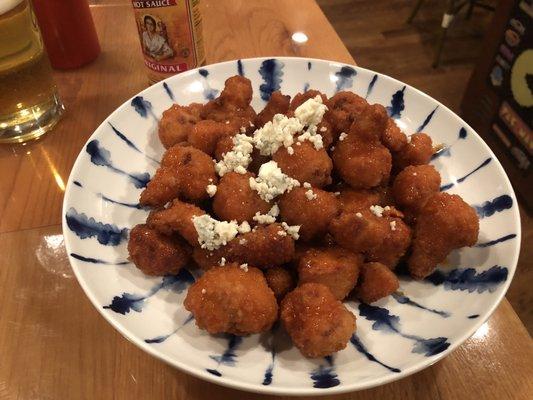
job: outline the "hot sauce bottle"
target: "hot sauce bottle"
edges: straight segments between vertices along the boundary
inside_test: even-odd
[[[205,55],[202,31],[202,22],[199,7],[200,0],[132,0],[136,23],[145,64],[150,85],[175,74],[198,67],[205,63]]]

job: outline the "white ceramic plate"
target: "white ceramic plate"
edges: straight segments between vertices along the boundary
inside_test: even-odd
[[[122,334],[145,351],[186,372],[206,380],[240,389],[273,394],[302,395],[330,394],[367,388],[396,380],[423,369],[445,356],[475,332],[491,314],[506,292],[514,273],[519,252],[520,234],[519,214],[515,196],[505,172],[491,150],[467,124],[443,105],[415,89],[389,77],[361,68],[322,60],[295,58],[258,58],[220,63],[174,76],[145,90],[119,107],[96,130],[80,153],[70,176],[64,200],[63,232],[72,267],[83,289],[99,312]],[[242,338],[229,336],[213,337],[197,328],[182,304],[188,286],[196,278],[184,269],[177,277],[149,278],[127,262],[127,230],[146,220],[147,212],[138,206],[138,198],[143,186],[156,169],[163,150],[156,133],[158,118],[173,103],[203,102],[219,93],[226,79],[238,73],[251,79],[254,91],[253,106],[260,111],[273,90],[293,95],[309,88],[317,89],[330,96],[339,90],[351,90],[375,103],[386,105],[390,114],[407,134],[422,130],[448,148],[432,161],[442,176],[443,190],[461,195],[465,201],[476,207],[480,216],[480,233],[478,246],[453,252],[448,258],[448,262],[427,280],[418,282],[405,277],[401,278],[402,297],[391,297],[368,307],[351,301],[346,304],[357,316],[357,331],[346,349],[326,359],[307,360],[293,347],[281,331]]]

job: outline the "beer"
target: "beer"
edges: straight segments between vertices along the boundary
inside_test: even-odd
[[[0,0],[0,143],[9,143],[20,142],[39,137],[56,124],[64,109],[57,94],[57,90],[51,75],[51,69],[33,12],[28,0]]]
[[[204,64],[205,60],[201,15],[199,7],[199,0],[132,0],[138,32],[148,77],[151,84],[178,73],[195,68]]]

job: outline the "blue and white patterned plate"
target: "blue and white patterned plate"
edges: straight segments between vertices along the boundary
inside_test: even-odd
[[[322,60],[295,58],[258,58],[220,63],[177,75],[147,89],[123,104],[99,126],[80,153],[70,176],[64,201],[63,228],[66,246],[73,269],[84,291],[101,314],[128,339],[147,352],[199,378],[240,389],[274,394],[303,395],[329,394],[357,390],[391,382],[423,369],[445,356],[475,332],[491,314],[506,292],[514,273],[519,252],[520,234],[519,214],[515,196],[506,174],[490,149],[467,124],[443,105],[415,89],[389,77],[357,67]],[[309,88],[317,89],[330,96],[340,90],[352,90],[372,102],[383,104],[400,127],[408,134],[423,130],[437,143],[444,143],[447,148],[431,161],[441,174],[444,191],[460,194],[481,216],[479,242],[475,247],[453,252],[446,263],[426,280],[418,282],[405,277],[400,280],[402,293],[371,305],[348,302],[347,306],[357,315],[357,331],[345,350],[325,359],[306,360],[290,343],[282,331],[276,328],[271,333],[243,338],[231,336],[214,337],[198,329],[182,304],[187,288],[196,277],[185,269],[176,276],[155,279],[144,275],[127,260],[127,240],[129,228],[146,220],[147,211],[138,205],[139,194],[154,173],[163,152],[156,133],[158,118],[173,103],[205,102],[218,94],[227,78],[238,73],[251,79],[254,90],[253,106],[260,111],[274,89],[292,95]]]

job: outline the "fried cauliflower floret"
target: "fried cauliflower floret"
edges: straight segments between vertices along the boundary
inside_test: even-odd
[[[305,92],[296,94],[290,103],[290,110],[293,111],[301,105],[306,101],[310,99],[314,99],[317,95],[321,96],[323,103],[325,104],[328,100],[326,95],[317,90],[311,89]]]
[[[228,221],[235,220],[240,223],[244,221],[251,223],[253,222],[253,218],[256,213],[265,214],[270,210],[271,204],[261,198],[257,192],[250,187],[249,180],[252,177],[256,177],[252,173],[240,174],[235,172],[231,172],[224,175],[220,180],[215,194],[213,200],[213,211],[220,219]]]
[[[388,118],[387,121],[386,127],[381,138],[382,143],[386,147],[392,152],[397,152],[401,150],[407,143],[407,137],[396,124],[392,118]]]
[[[198,103],[192,103],[188,106],[182,106],[175,104],[165,111],[163,112],[158,129],[158,134],[161,142],[166,149],[168,149],[174,145],[188,140],[188,136],[194,126],[200,119],[200,113],[203,105]]]
[[[372,247],[365,253],[367,260],[379,262],[385,265],[391,269],[395,268],[399,261],[405,254],[411,243],[411,230],[400,217],[394,217],[384,214],[381,222],[385,224],[386,235],[382,238],[382,242]]]
[[[338,244],[345,248],[357,253],[364,253],[368,260],[381,262],[393,269],[400,259],[406,252],[411,242],[411,230],[403,221],[404,215],[392,206],[378,207],[383,201],[381,192],[368,190],[344,190],[339,197],[342,211],[340,215],[332,220],[329,226],[329,231],[333,236]],[[382,211],[381,217],[375,214],[374,207]]]
[[[150,227],[164,234],[169,235],[177,233],[187,241],[190,245],[195,246],[199,244],[198,239],[198,235],[192,220],[194,216],[200,216],[206,214],[205,211],[194,205],[180,201],[175,199],[169,207],[165,209],[154,210],[148,215],[147,223]]]
[[[368,304],[372,303],[390,295],[399,289],[399,281],[395,274],[386,266],[378,262],[370,262],[362,265],[359,277],[359,281],[356,288],[355,295],[361,301]]]
[[[239,133],[243,127],[245,133],[248,135],[252,134],[255,130],[255,126],[253,122],[255,121],[256,115],[255,110],[250,105],[246,108],[241,110],[233,111],[231,114],[229,121],[234,126],[239,128]]]
[[[217,142],[215,147],[214,154],[215,158],[219,161],[223,159],[225,154],[233,149],[234,145],[233,139],[233,135],[226,135],[221,137],[217,140]]]
[[[396,169],[401,170],[410,165],[421,165],[428,164],[434,152],[432,141],[428,135],[424,133],[417,133],[410,136],[409,143],[402,147],[398,152],[394,153],[394,164]]]
[[[326,103],[328,110],[324,117],[331,125],[335,138],[343,132],[347,133],[349,130],[351,125],[366,108],[368,104],[366,100],[352,92],[346,91],[340,91],[330,98]]]
[[[263,110],[258,114],[255,120],[255,125],[256,129],[263,127],[267,122],[272,121],[274,115],[279,114],[286,114],[289,109],[290,101],[290,96],[284,95],[279,91],[272,92],[272,94],[268,102],[265,106]]]
[[[347,249],[355,253],[364,253],[382,244],[383,238],[387,236],[390,227],[382,217],[378,217],[373,214],[367,209],[359,212],[343,212],[337,217],[332,220],[329,226],[329,231],[333,236],[338,244]]]
[[[350,129],[346,134],[358,137],[361,140],[380,142],[386,130],[388,118],[386,109],[381,104],[373,104],[367,106],[362,113],[350,127]]]
[[[275,223],[270,225],[261,225],[256,227],[253,231],[239,235],[225,246],[212,251],[194,247],[193,254],[194,261],[203,269],[208,269],[219,264],[223,257],[227,262],[245,263],[264,269],[274,266],[281,265],[290,262],[294,257],[295,252],[294,239],[289,235],[285,231],[280,224]]]
[[[257,226],[253,231],[237,236],[238,237],[229,243],[232,250],[230,259],[234,258],[237,262],[241,262],[250,264],[260,268],[267,268],[271,266],[281,265],[286,263],[293,259],[295,250],[294,243],[294,239],[289,235],[283,235],[284,230],[280,224],[274,224]]]
[[[338,201],[334,195],[320,189],[313,188],[297,187],[282,196],[279,202],[280,213],[282,220],[291,225],[301,225],[299,232],[300,240],[307,241],[325,234],[331,219],[337,215],[339,211],[339,206]]]
[[[175,274],[186,264],[189,259],[189,255],[184,243],[178,237],[164,235],[144,224],[138,224],[131,230],[128,245],[129,258],[141,271],[148,275],[160,276],[170,274]]]
[[[416,213],[424,205],[428,198],[440,191],[441,178],[439,174],[432,165],[420,165],[416,166],[408,166],[397,175],[392,186],[392,194],[397,205],[410,211]]]
[[[479,221],[475,210],[462,200],[461,196],[439,192],[430,197],[419,211],[414,231],[412,252],[408,260],[409,273],[416,279],[421,279],[431,274],[437,264],[443,261],[452,250],[466,246],[472,246],[477,242],[479,230]]]
[[[304,356],[311,358],[325,357],[345,348],[351,336],[356,328],[355,317],[331,292],[327,286],[316,283],[305,283],[286,295],[281,304],[281,319],[294,344]]]
[[[331,172],[333,168],[332,161],[324,148],[317,150],[312,143],[306,140],[302,142],[297,142],[292,145],[292,154],[290,154],[288,148],[282,146],[274,154],[272,158],[278,165],[281,170],[286,174],[302,183],[307,182],[313,186],[321,188],[331,183]]]
[[[268,331],[277,318],[278,308],[276,299],[272,291],[269,287],[261,271],[256,268],[249,266],[246,271],[235,264],[209,270],[189,288],[184,304],[185,308],[192,313],[199,328],[207,330],[210,334],[227,333],[241,336]]]
[[[335,169],[344,181],[354,188],[370,188],[375,187],[384,183],[388,180],[391,168],[391,154],[385,147],[376,142],[372,143],[360,141],[359,139],[350,137],[337,144],[332,152],[332,158],[334,163]]]
[[[382,205],[382,198],[381,193],[375,190],[361,189],[354,189],[347,187],[341,189],[338,198],[342,211],[351,212],[355,213],[367,209],[373,205]]]
[[[343,180],[354,188],[372,188],[387,182],[391,171],[392,159],[390,152],[379,140],[385,127],[386,121],[386,114],[383,108],[375,105],[366,108],[365,112],[358,117],[352,125],[348,134],[343,140],[338,141],[332,153],[332,157],[335,169]]]
[[[362,260],[361,256],[339,247],[332,247],[330,248],[312,248],[307,251],[299,261],[298,266],[298,270],[299,284],[312,282],[322,284],[328,287],[335,297],[339,300],[343,300],[355,286],[358,278],[359,270]]]
[[[229,78],[225,81],[225,85],[219,97],[220,101],[226,104],[230,104],[238,108],[244,109],[250,105],[252,99],[253,93],[251,82],[248,78],[238,75]]]
[[[200,115],[202,119],[210,119],[221,122],[232,124],[238,127],[243,127],[247,131],[251,130],[254,121],[256,117],[256,113],[250,105],[252,97],[252,88],[250,80],[241,76],[234,76],[229,78],[225,82],[225,86],[218,98],[210,101],[203,107]]]
[[[295,287],[295,283],[294,279],[292,275],[286,268],[275,266],[276,267],[268,268],[264,273],[265,277],[268,285],[271,289],[278,300],[279,301],[285,297],[285,295]]]
[[[233,134],[237,133],[239,129],[233,125],[211,120],[202,120],[195,124],[189,133],[188,138],[188,143],[192,146],[212,156],[215,152],[218,141],[225,136],[233,136]]]
[[[184,200],[199,201],[208,197],[206,190],[207,185],[212,183],[216,185],[217,179],[213,162],[209,156],[201,151],[192,147],[184,147],[179,145],[175,145],[166,151],[164,155],[160,166],[140,197],[140,202],[142,205],[155,206],[162,206],[175,198],[179,198]]]

